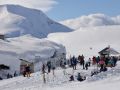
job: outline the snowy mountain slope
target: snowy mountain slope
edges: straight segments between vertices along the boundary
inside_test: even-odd
[[[63,44],[66,48],[67,54],[68,56],[73,55],[75,55],[84,54],[87,58],[92,56],[94,55],[98,55],[98,52],[109,45],[113,48],[119,52],[120,52],[120,48],[119,46],[120,42],[119,38],[120,40],[120,34],[119,36],[120,30],[120,26],[118,25],[116,26],[109,26],[97,27],[81,28],[73,32],[67,33],[68,34],[64,33],[50,34],[48,37],[48,39],[53,41],[59,43]]]
[[[0,5],[0,24],[1,22],[0,29],[0,34],[6,34],[6,37],[16,37],[27,34],[30,34],[35,37],[42,38],[46,37],[49,33],[58,32],[68,32],[72,30],[70,29],[69,28],[50,19],[42,12],[38,10],[32,9],[31,9],[17,5]]]
[[[107,26],[116,25],[120,25],[120,15],[113,17],[108,16],[104,14],[101,14],[97,13],[99,14],[94,14],[86,15],[76,18],[70,19],[63,21],[59,22],[62,23],[64,25],[65,25],[75,30],[76,30],[82,27],[88,27],[103,26]]]

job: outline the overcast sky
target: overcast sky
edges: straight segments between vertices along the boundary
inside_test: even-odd
[[[101,13],[105,14],[109,16],[116,16],[120,14],[120,0],[0,0],[0,4],[17,4],[25,6],[31,8],[39,9],[45,12],[48,16],[54,20],[59,21],[61,21],[67,19],[79,17],[83,15],[86,15],[96,13]]]

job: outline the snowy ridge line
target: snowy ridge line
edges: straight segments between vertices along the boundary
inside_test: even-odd
[[[62,32],[70,32],[73,30],[69,28],[68,27],[54,21],[47,17],[42,11],[28,8],[18,5],[11,5],[7,4],[5,5],[0,5],[0,15],[1,13],[0,20],[1,25],[0,28],[0,33],[4,34],[5,36],[10,38],[13,37],[18,37],[20,36],[29,34],[35,37],[42,38],[46,38],[49,33]]]

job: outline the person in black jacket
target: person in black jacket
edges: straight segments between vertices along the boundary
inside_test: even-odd
[[[85,64],[85,69],[88,70],[88,67],[89,65],[87,61]]]
[[[69,82],[70,81],[74,81],[74,76],[72,75],[71,74]]]
[[[83,81],[87,78],[85,77],[83,77],[79,74],[81,73],[78,73],[77,80],[79,81]]]
[[[47,63],[48,71],[49,74],[51,71],[51,62],[49,60]]]
[[[26,69],[25,67],[26,72],[26,76],[29,77],[30,77],[31,72],[30,67],[27,63]]]

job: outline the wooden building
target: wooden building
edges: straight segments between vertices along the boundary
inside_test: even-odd
[[[23,59],[20,59],[21,62],[20,67],[20,73],[22,74],[25,70],[26,66],[29,65],[30,67],[31,73],[35,72],[34,71],[34,63],[28,61]]]
[[[97,52],[101,55],[99,56],[106,56],[104,57],[112,55],[116,55],[120,54],[119,52],[109,46],[105,48],[99,52]]]
[[[5,35],[1,34],[0,35],[0,39],[5,40]]]

